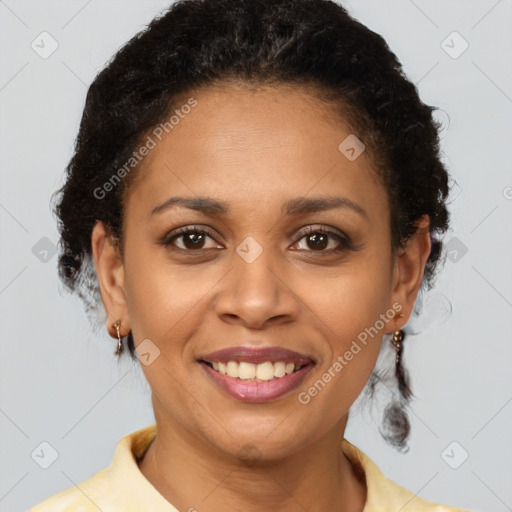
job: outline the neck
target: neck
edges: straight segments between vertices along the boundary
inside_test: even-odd
[[[205,440],[195,436],[178,424],[156,414],[158,434],[138,464],[141,472],[163,497],[179,510],[209,512],[220,512],[226,510],[243,510],[247,512],[259,512],[264,508],[279,510],[283,512],[335,510],[341,512],[362,512],[366,499],[366,483],[361,475],[342,451],[341,446],[347,418],[343,419],[337,426],[316,442],[284,458],[273,460],[258,460],[242,462],[239,457],[224,453]]]

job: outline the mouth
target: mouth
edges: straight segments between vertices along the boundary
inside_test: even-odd
[[[225,362],[219,361],[210,362],[206,361],[201,361],[215,371],[223,375],[243,381],[256,382],[268,382],[285,377],[302,369],[305,365],[297,364],[293,362],[277,361],[276,362],[268,361],[257,364],[245,361],[229,361]]]
[[[224,391],[233,397],[246,402],[262,402],[276,399],[298,387],[308,372],[317,364],[311,357],[279,347],[254,348],[242,347],[236,347],[215,352],[201,357],[198,362],[212,380]]]

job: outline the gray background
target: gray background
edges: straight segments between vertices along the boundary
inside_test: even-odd
[[[386,445],[377,432],[378,417],[364,411],[352,418],[345,436],[370,456],[387,476],[428,500],[487,512],[512,510],[511,459],[512,390],[510,372],[512,360],[512,274],[510,265],[512,244],[512,182],[511,165],[512,75],[510,60],[512,53],[512,1],[355,0],[344,3],[357,18],[384,36],[427,103],[439,106],[444,157],[455,182],[451,205],[453,228],[446,236],[448,258],[434,290],[425,296],[425,317],[415,323],[421,334],[409,337],[404,360],[413,371],[413,386],[417,397],[411,409],[413,428],[410,451],[404,456]],[[116,342],[108,337],[102,324],[98,329],[89,322],[78,299],[63,292],[57,278],[54,246],[59,238],[49,206],[50,195],[60,186],[64,168],[70,158],[88,85],[112,54],[169,3],[165,1],[28,1],[0,0],[0,32],[2,39],[2,64],[0,70],[1,150],[0,236],[1,242],[0,297],[2,338],[1,347],[0,429],[1,433],[0,510],[13,512],[27,509],[50,495],[82,481],[109,464],[119,438],[154,421],[148,389],[139,367],[129,362],[115,363],[112,353]],[[54,53],[44,59],[40,54],[51,49],[52,39],[59,44]]]

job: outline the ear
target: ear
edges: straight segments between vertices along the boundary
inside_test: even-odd
[[[389,320],[386,332],[393,332],[396,327],[401,328],[407,323],[412,313],[415,301],[421,286],[426,262],[431,251],[431,242],[429,230],[430,221],[428,215],[423,215],[421,219],[416,223],[417,230],[407,241],[404,248],[400,248],[395,259],[393,274],[393,283],[392,304],[398,303],[403,307],[396,315],[396,325],[395,319]]]
[[[93,229],[91,237],[91,241],[94,264],[98,278],[102,300],[107,314],[107,330],[112,337],[116,338],[117,334],[115,329],[112,324],[117,321],[121,322],[120,332],[121,336],[126,336],[130,329],[130,323],[125,290],[124,271],[123,263],[119,249],[112,236],[107,230],[101,221],[97,221]]]

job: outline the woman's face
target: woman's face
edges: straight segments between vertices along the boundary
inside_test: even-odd
[[[422,245],[411,245],[411,255],[392,259],[389,206],[386,191],[371,168],[369,154],[349,138],[351,130],[312,95],[280,86],[259,91],[228,86],[224,89],[202,89],[192,95],[198,104],[169,128],[150,134],[156,144],[145,158],[125,203],[124,254],[122,261],[103,238],[101,223],[94,228],[93,243],[103,298],[111,322],[121,319],[123,334],[131,328],[145,375],[152,389],[156,420],[184,433],[190,441],[234,457],[247,450],[256,450],[260,458],[277,459],[299,451],[344,427],[350,406],[361,392],[375,366],[384,333],[394,331],[393,314],[404,313],[400,328],[410,315],[430,247],[426,233]],[[199,197],[209,209],[189,208],[171,199],[178,196],[199,206]],[[293,363],[304,368],[288,376],[286,363]],[[188,227],[193,233],[172,237],[180,228]],[[242,347],[247,349],[215,355],[216,351]],[[261,348],[284,349],[284,352],[257,352]]]

